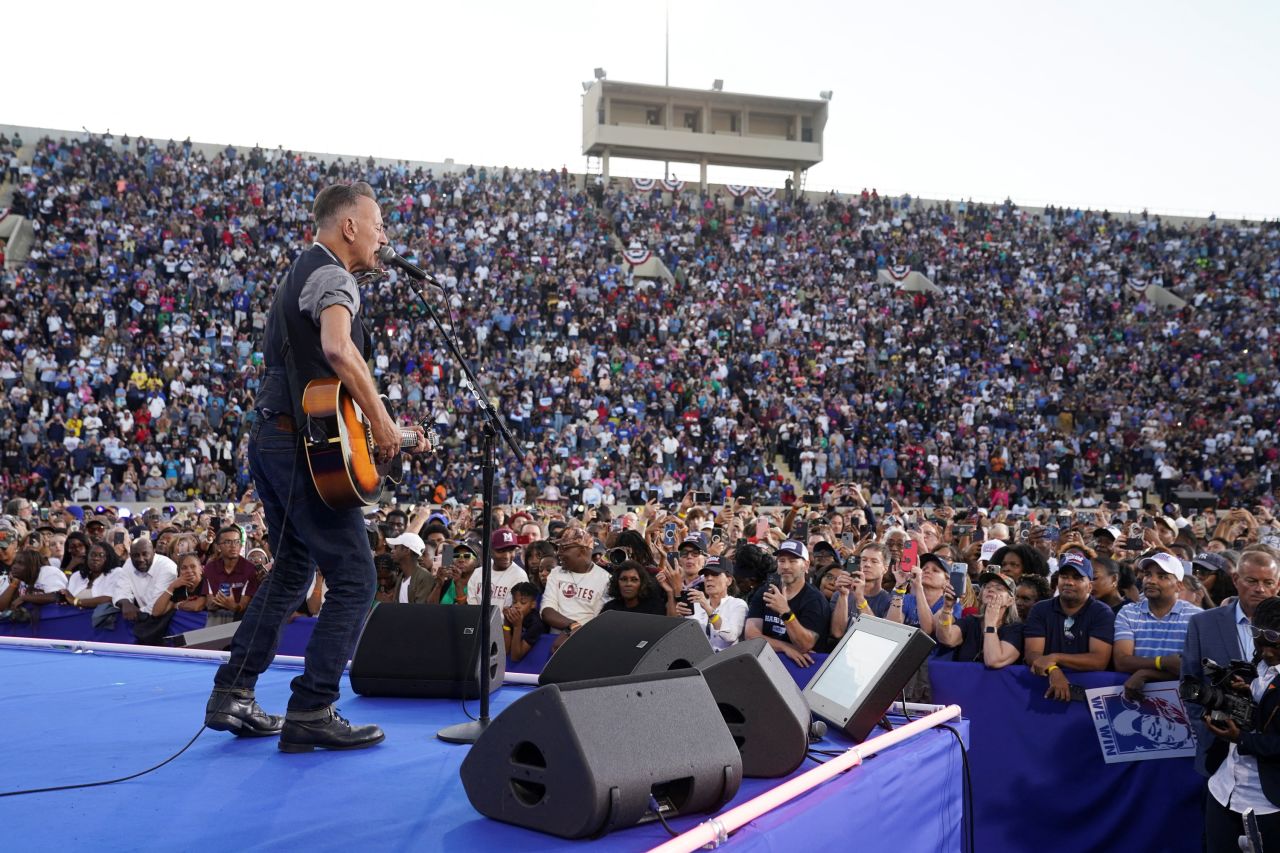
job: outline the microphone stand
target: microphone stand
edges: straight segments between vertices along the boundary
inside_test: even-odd
[[[473,744],[481,736],[490,723],[489,711],[490,687],[492,674],[490,661],[492,601],[490,540],[493,504],[493,485],[496,466],[496,439],[500,436],[517,459],[520,455],[518,445],[481,389],[476,376],[438,314],[417,284],[411,285],[465,377],[464,384],[471,393],[483,417],[482,436],[482,489],[483,509],[481,551],[482,590],[479,647],[480,708],[478,720],[448,726],[435,733],[438,739],[451,743]],[[417,276],[406,275],[411,282]]]

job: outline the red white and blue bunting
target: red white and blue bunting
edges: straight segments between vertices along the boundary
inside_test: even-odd
[[[770,187],[760,187],[758,186],[754,188],[755,195],[763,199],[770,199],[774,197],[776,193],[776,188]]]
[[[745,185],[740,185],[731,184],[726,185],[726,189],[734,198],[740,198],[749,192],[751,188]]]
[[[681,180],[665,179],[662,182],[663,187],[668,191],[674,193],[678,193],[682,191],[685,185],[685,182]]]
[[[642,192],[648,192],[653,190],[657,183],[657,179],[647,178],[633,178],[632,183],[635,190]]]
[[[1144,281],[1140,281],[1131,277],[1127,282],[1128,286],[1137,293],[1141,294],[1145,292],[1149,285],[1149,283]]]
[[[623,254],[627,263],[632,266],[640,266],[649,260],[653,256],[650,249],[638,247],[632,247],[625,250]]]
[[[894,281],[904,281],[911,272],[911,267],[904,265],[888,266],[887,272]]]

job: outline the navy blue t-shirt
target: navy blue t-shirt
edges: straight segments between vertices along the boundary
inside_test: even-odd
[[[815,648],[819,647],[828,634],[830,614],[827,602],[819,591],[809,583],[806,583],[794,597],[789,599],[788,606],[802,626],[816,634],[817,640]],[[780,617],[763,603],[766,586],[756,590],[749,603],[747,619],[763,619],[762,632],[765,636],[788,642],[787,630]]]
[[[1090,596],[1083,607],[1072,616],[1067,616],[1063,610],[1058,597],[1039,602],[1033,606],[1028,614],[1024,631],[1024,638],[1044,637],[1044,654],[1085,654],[1090,651],[1089,644],[1090,638],[1096,637],[1110,644],[1114,641],[1114,613],[1108,605]]]

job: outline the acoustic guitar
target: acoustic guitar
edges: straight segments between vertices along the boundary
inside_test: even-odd
[[[337,377],[310,381],[302,394],[302,407],[310,422],[304,430],[304,444],[311,477],[322,500],[332,509],[341,510],[375,504],[381,498],[386,481],[400,483],[392,473],[392,464],[400,469],[397,458],[384,465],[377,462],[370,422]],[[401,430],[401,449],[414,448],[418,442],[417,432]],[[428,445],[433,449],[438,445],[434,430],[427,430]]]

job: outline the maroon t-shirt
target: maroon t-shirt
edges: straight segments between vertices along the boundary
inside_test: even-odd
[[[229,585],[234,600],[241,601],[246,594],[251,597],[256,593],[258,586],[256,566],[243,557],[239,557],[231,573],[225,572],[224,561],[220,558],[216,558],[206,563],[203,570],[204,576],[201,594],[211,596],[219,592],[223,584]]]

